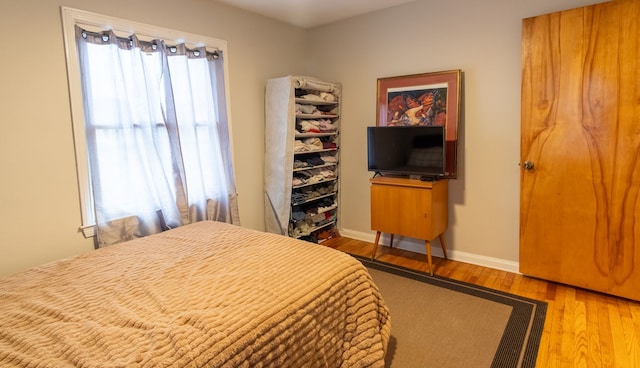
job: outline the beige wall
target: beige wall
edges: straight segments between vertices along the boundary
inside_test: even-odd
[[[376,78],[455,69],[461,69],[464,74],[464,112],[459,137],[459,178],[450,182],[450,216],[446,240],[454,258],[506,269],[517,269],[519,233],[519,194],[520,70],[521,19],[528,17],[600,2],[587,0],[488,0],[484,1],[454,0],[443,1],[419,0],[414,2],[354,19],[314,29],[309,34],[308,45],[309,73],[343,83],[341,171],[341,201],[343,235],[372,240],[373,234],[370,229],[369,179],[371,175],[366,169],[366,126],[375,125],[376,113]],[[414,241],[405,243],[405,248],[424,251],[423,243]],[[434,253],[440,246],[436,240]]]
[[[450,228],[445,236],[455,254],[482,261],[482,257],[508,262],[517,262],[518,245],[520,18],[599,2],[584,0],[490,0],[479,2],[468,0],[433,1],[424,0],[307,31],[204,0],[111,0],[25,0],[0,2],[0,34],[4,35],[0,60],[2,83],[0,90],[0,166],[4,172],[0,181],[0,276],[35,265],[91,250],[94,245],[77,232],[80,215],[60,14],[60,5],[227,40],[228,44],[235,163],[243,226],[263,230],[263,96],[265,79],[291,74],[306,74],[344,83],[342,153],[342,227],[354,236],[369,237],[368,179],[371,175],[366,171],[365,126],[374,125],[376,78],[459,68],[465,72],[464,119],[460,136],[459,179],[451,183]]]
[[[60,12],[60,5],[149,24],[227,40],[228,50],[235,163],[242,225],[264,230],[262,186],[263,163],[264,87],[266,79],[289,74],[303,74],[306,31],[205,0],[168,1],[164,0],[114,0],[108,1],[86,0],[23,0],[0,2],[0,34],[4,35],[0,60],[2,80],[0,91],[0,166],[3,172],[0,182],[0,275],[12,273],[28,267],[93,249],[93,243],[77,232],[81,219],[80,214]]]

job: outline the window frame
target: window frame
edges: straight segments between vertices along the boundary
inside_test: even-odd
[[[184,43],[190,47],[199,47],[204,46],[211,51],[217,50],[222,52],[224,73],[227,119],[230,143],[233,152],[232,126],[230,113],[227,42],[223,40],[166,28],[103,15],[68,7],[60,6],[61,11],[69,93],[78,186],[81,216],[81,223],[79,230],[87,238],[95,236],[95,228],[94,211],[88,162],[82,88],[80,76],[80,69],[75,38],[75,25],[94,31],[113,30],[117,35],[128,36],[134,33],[142,40],[162,39],[173,44]]]

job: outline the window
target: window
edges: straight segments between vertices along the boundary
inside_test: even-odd
[[[122,238],[122,229],[132,229],[128,236],[141,236],[190,222],[208,219],[237,223],[236,195],[232,169],[226,81],[226,42],[213,39],[121,20],[62,7],[63,18],[82,214],[82,228],[87,236],[92,235],[93,224],[97,224],[99,239],[103,234],[104,246],[111,242],[106,235],[112,227],[122,227],[111,232]],[[135,30],[125,34],[118,29]],[[105,30],[104,24],[109,24],[111,29]]]

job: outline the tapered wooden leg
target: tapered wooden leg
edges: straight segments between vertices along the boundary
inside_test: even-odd
[[[430,241],[426,240],[428,241],[425,241],[426,250],[427,254],[429,271],[431,276],[433,276],[433,272],[432,259],[431,252]]]
[[[441,235],[440,233],[439,238],[443,252],[444,255],[444,259],[448,259],[447,257],[446,246],[445,239],[442,233]]]
[[[381,233],[380,231],[377,231],[375,240],[373,250],[371,257],[371,259],[375,259],[375,257],[377,250],[378,245]]]
[[[394,234],[390,234],[390,248],[394,247],[393,246]]]

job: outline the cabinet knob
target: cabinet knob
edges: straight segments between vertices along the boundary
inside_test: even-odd
[[[534,167],[534,163],[532,161],[526,160],[523,164],[523,168],[526,170],[532,170]]]

